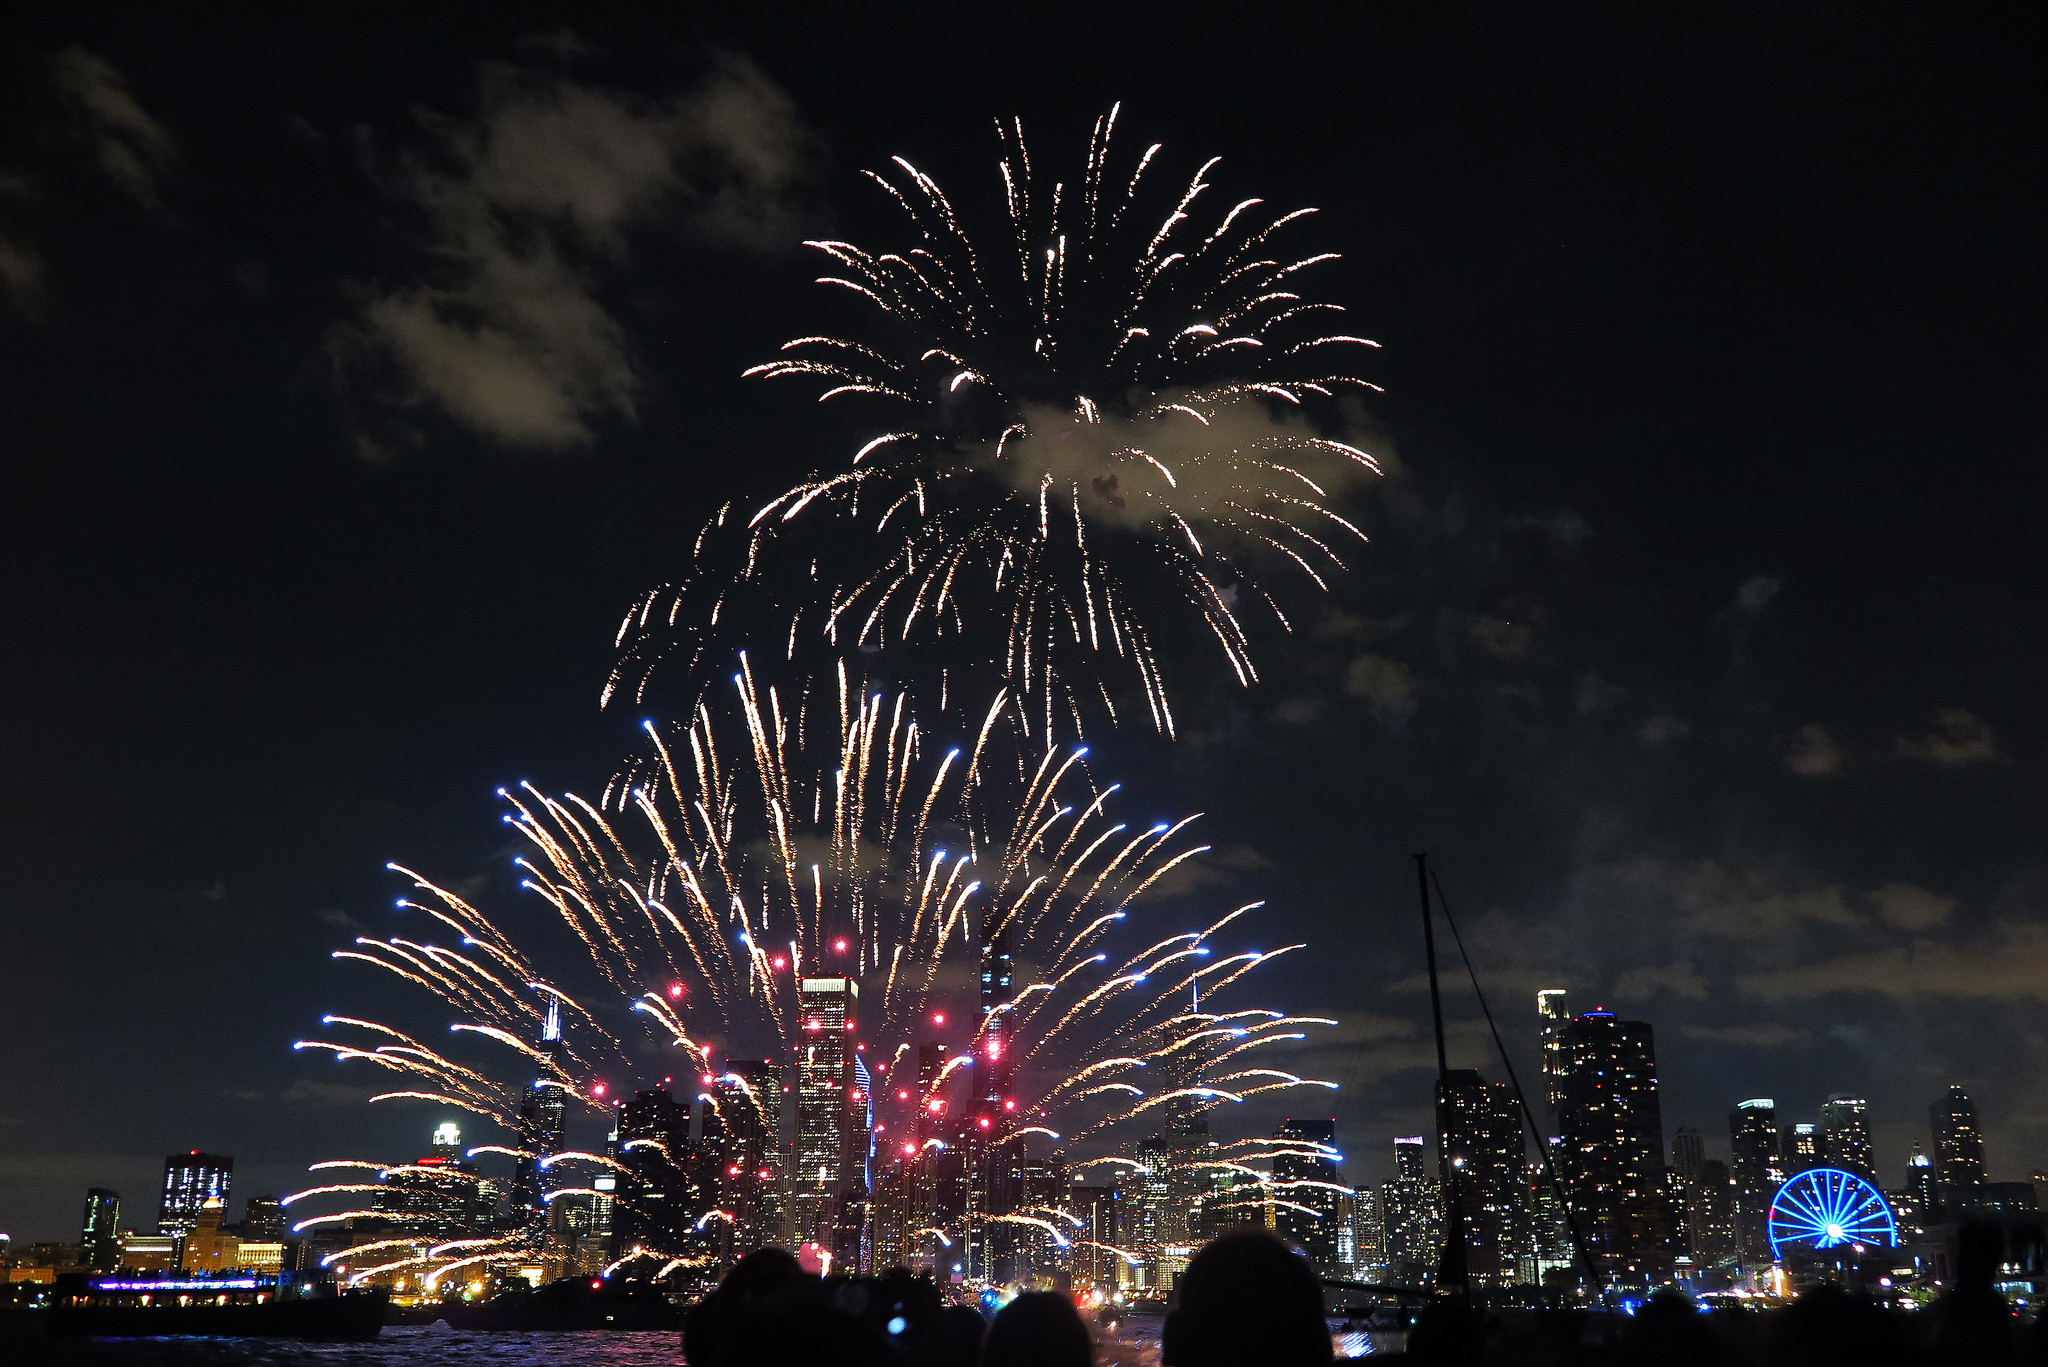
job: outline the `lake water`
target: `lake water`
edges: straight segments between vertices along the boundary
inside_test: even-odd
[[[679,1334],[672,1332],[626,1333],[461,1333],[433,1327],[392,1326],[373,1341],[328,1343],[278,1339],[228,1338],[110,1339],[0,1343],[0,1354],[21,1367],[190,1367],[427,1367],[664,1367],[676,1367],[683,1362]]]
[[[12,1367],[242,1367],[683,1367],[680,1338],[676,1332],[622,1333],[461,1333],[441,1327],[392,1326],[373,1341],[337,1343],[241,1338],[184,1338],[0,1341],[0,1358]],[[1105,1345],[1101,1360],[1116,1367],[1157,1367],[1158,1316],[1134,1316],[1122,1326],[1121,1342]],[[1364,1335],[1335,1336],[1340,1355],[1366,1355],[1374,1350]]]

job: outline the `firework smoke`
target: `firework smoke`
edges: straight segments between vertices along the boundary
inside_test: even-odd
[[[1341,307],[1302,294],[1306,271],[1336,256],[1281,249],[1309,209],[1274,215],[1256,198],[1208,211],[1213,158],[1183,184],[1164,181],[1154,145],[1133,159],[1113,154],[1116,109],[1097,122],[1079,175],[1052,182],[1034,173],[1021,125],[998,126],[1007,232],[972,230],[936,181],[901,158],[873,179],[901,207],[911,234],[900,249],[876,252],[839,240],[810,243],[834,263],[821,283],[853,293],[872,313],[874,326],[857,337],[802,336],[749,374],[814,381],[821,394],[877,415],[843,468],[809,478],[756,508],[725,509],[696,541],[693,576],[644,596],[620,627],[621,658],[605,696],[642,697],[657,665],[678,654],[687,678],[727,645],[721,624],[788,621],[788,656],[805,647],[869,651],[967,637],[946,649],[951,670],[991,672],[1042,740],[1098,704],[1114,720],[1117,687],[1134,678],[1153,726],[1170,736],[1175,722],[1155,642],[1183,624],[1211,637],[1242,684],[1257,678],[1243,605],[1288,621],[1265,581],[1274,566],[1325,587],[1342,543],[1364,536],[1337,508],[1350,487],[1379,469],[1369,453],[1332,435],[1339,396],[1376,387],[1348,372],[1344,359],[1376,344],[1340,329]]]

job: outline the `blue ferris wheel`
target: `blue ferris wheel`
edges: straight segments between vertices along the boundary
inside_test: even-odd
[[[1767,1231],[1774,1259],[1782,1256],[1785,1248],[1796,1245],[1824,1251],[1853,1244],[1896,1245],[1897,1231],[1893,1214],[1881,1194],[1863,1177],[1838,1168],[1814,1168],[1797,1174],[1783,1184],[1773,1200],[1768,1217]]]

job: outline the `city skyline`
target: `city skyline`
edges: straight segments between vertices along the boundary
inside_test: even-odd
[[[552,11],[515,5],[474,21],[428,14],[320,33],[285,12],[249,21],[46,10],[9,37],[19,98],[5,122],[0,338],[9,371],[8,677],[10,1009],[35,1028],[0,1100],[0,1219],[19,1238],[69,1234],[85,1188],[120,1190],[131,1222],[173,1147],[236,1155],[235,1191],[292,1191],[316,1151],[414,1157],[434,1117],[289,1047],[344,1001],[380,1020],[395,997],[328,956],[356,939],[422,936],[385,863],[431,868],[491,907],[524,906],[495,791],[599,792],[643,734],[687,711],[671,697],[598,709],[632,605],[683,573],[695,527],[851,458],[849,418],[744,375],[798,332],[843,330],[803,238],[894,243],[901,215],[859,172],[903,154],[983,221],[1002,219],[991,119],[1017,116],[1053,166],[1120,100],[1119,157],[1158,141],[1176,178],[1219,156],[1201,213],[1258,197],[1320,253],[1313,296],[1342,304],[1371,392],[1328,420],[1387,474],[1334,496],[1370,541],[1254,642],[1249,686],[1194,641],[1161,640],[1182,729],[1169,745],[1140,722],[1089,738],[1135,823],[1200,810],[1207,851],[1159,891],[1191,919],[1262,898],[1258,946],[1313,945],[1275,968],[1271,1000],[1342,1024],[1278,1066],[1333,1080],[1339,1135],[1429,1135],[1437,1126],[1408,858],[1429,849],[1491,999],[1523,1006],[1542,987],[1655,1024],[1665,1138],[1691,1128],[1721,1162],[1727,1112],[1754,1097],[1817,1129],[1830,1096],[1861,1099],[1887,1187],[1951,1083],[1968,1090],[1993,1175],[2024,1175],[2048,1144],[2036,657],[2033,421],[2021,369],[2036,340],[2033,105],[1998,26],[1872,17],[1851,33],[1792,14],[1718,26],[1644,13],[1589,34],[1519,15],[1470,32],[1451,16],[1357,14],[1286,63],[1199,29],[1162,34],[1116,17],[1079,49],[1050,27],[911,29],[884,45],[849,15],[790,34],[756,13],[713,16],[688,36],[653,14],[595,8],[566,40]],[[508,339],[518,384],[441,385],[388,322],[437,298],[501,317],[472,227],[496,213],[546,245],[576,338]],[[658,170],[586,203],[579,110],[646,139]],[[1500,1080],[1470,991],[1450,982],[1450,1065]],[[712,104],[761,136],[743,167],[697,116]],[[1260,1098],[1216,1135],[1269,1134],[1290,1109]],[[1357,1179],[1386,1175],[1385,1145],[1350,1144]],[[1525,1084],[1540,1073],[1526,1020],[1509,1043]]]

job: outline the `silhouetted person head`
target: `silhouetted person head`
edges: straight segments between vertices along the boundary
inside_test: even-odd
[[[1291,1367],[1331,1363],[1334,1354],[1324,1317],[1320,1281],[1306,1261],[1270,1234],[1246,1230],[1218,1238],[1201,1249],[1176,1281],[1175,1308],[1167,1315],[1161,1337],[1163,1367]]]
[[[1051,1292],[1028,1292],[1019,1295],[1000,1310],[987,1330],[980,1357],[981,1367],[1092,1367],[1093,1351],[1089,1331],[1067,1296]]]
[[[1901,1325],[1876,1305],[1835,1285],[1824,1284],[1805,1291],[1767,1325],[1768,1361],[1775,1367],[1838,1367],[1852,1363],[1862,1367],[1882,1367],[1909,1359]]]
[[[1662,1367],[1705,1367],[1725,1361],[1727,1355],[1713,1324],[1685,1294],[1668,1288],[1654,1293],[1630,1320],[1621,1337],[1625,1356],[1631,1361],[1655,1363]]]
[[[2004,1233],[1996,1224],[1971,1220],[1959,1226],[1951,1287],[1934,1305],[1936,1359],[1943,1364],[1969,1364],[2001,1362],[2011,1355],[2015,1322],[2012,1308],[1993,1285],[2004,1247]]]
[[[739,1310],[761,1295],[775,1293],[793,1284],[812,1279],[805,1273],[795,1257],[783,1248],[765,1247],[746,1254],[720,1280],[719,1293]]]
[[[979,1311],[967,1305],[947,1305],[939,1311],[931,1333],[926,1338],[915,1360],[922,1367],[975,1367],[979,1362],[987,1324]]]
[[[840,1306],[815,1281],[756,1298],[739,1317],[725,1343],[716,1367],[896,1367],[898,1361],[881,1330]]]
[[[718,1288],[689,1309],[683,1321],[684,1354],[691,1367],[704,1367],[723,1362],[725,1345],[748,1306],[765,1297],[778,1295],[814,1279],[805,1274],[795,1258],[783,1249],[763,1248],[743,1256],[726,1274]]]

